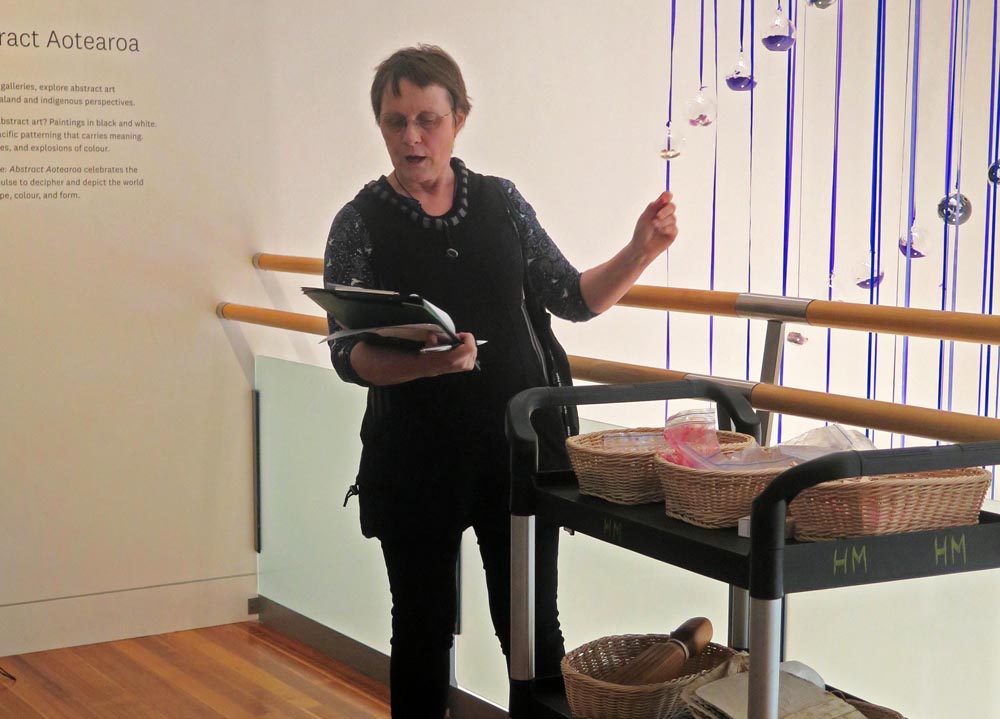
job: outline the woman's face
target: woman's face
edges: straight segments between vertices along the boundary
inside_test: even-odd
[[[452,112],[448,91],[440,85],[432,84],[421,88],[402,78],[399,84],[400,95],[395,97],[390,86],[383,93],[379,125],[397,178],[407,187],[426,182],[435,182],[446,176],[450,169],[450,162],[456,136],[463,126],[465,117]]]

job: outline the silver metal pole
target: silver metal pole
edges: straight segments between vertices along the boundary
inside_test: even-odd
[[[728,646],[738,650],[745,651],[749,649],[749,594],[748,590],[729,584],[729,621]]]
[[[515,680],[534,680],[535,621],[535,517],[511,515],[511,678]]]
[[[748,711],[748,719],[778,719],[778,710],[781,620],[781,599],[758,599],[750,597],[750,657]]]
[[[761,368],[761,383],[778,385],[780,377],[780,367],[783,353],[784,323],[778,320],[768,320],[767,329]],[[773,426],[771,411],[757,410],[761,420],[761,441],[763,445],[770,445]]]

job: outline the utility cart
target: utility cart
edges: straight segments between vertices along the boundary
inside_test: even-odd
[[[748,401],[737,389],[705,380],[692,379],[676,382],[529,389],[512,398],[507,411],[507,430],[512,459],[511,530],[511,716],[517,719],[542,719],[571,717],[561,676],[536,678],[534,671],[534,525],[537,518],[728,584],[733,598],[749,597],[747,612],[741,613],[738,601],[731,600],[729,645],[750,651],[748,719],[778,719],[778,667],[781,660],[783,597],[791,593],[995,568],[1000,567],[1000,515],[981,511],[976,525],[820,542],[800,542],[785,538],[786,507],[800,492],[821,483],[841,478],[1000,464],[1000,441],[885,450],[836,452],[800,465],[781,473],[754,501],[751,516],[752,538],[739,537],[736,529],[703,529],[666,516],[662,503],[624,506],[580,494],[573,471],[540,472],[537,468],[537,437],[529,421],[533,412],[544,407],[617,403],[693,398],[716,401],[720,429],[733,429],[759,438],[759,420]],[[961,548],[961,561],[949,561],[955,547]],[[851,560],[864,563],[864,571],[852,571]]]

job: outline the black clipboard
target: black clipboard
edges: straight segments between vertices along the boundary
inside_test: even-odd
[[[453,320],[446,312],[418,295],[340,285],[332,285],[325,288],[303,287],[302,292],[325,310],[343,330],[332,334],[326,340],[356,334],[363,334],[366,341],[405,347],[419,348],[424,346],[428,332],[433,332],[444,345],[460,344]]]

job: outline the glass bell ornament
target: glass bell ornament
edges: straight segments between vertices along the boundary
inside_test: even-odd
[[[836,3],[836,0],[807,0],[808,5],[811,7],[815,7],[819,9],[826,9],[832,6]]]
[[[687,107],[688,115],[688,123],[694,127],[703,127],[711,125],[716,120],[717,108],[717,104],[713,95],[706,87],[702,86],[694,98],[689,102]]]
[[[750,71],[749,67],[741,53],[737,63],[733,70],[725,77],[725,81],[730,90],[737,91],[748,91],[753,89],[757,83]]]
[[[899,238],[898,246],[901,254],[905,257],[913,259],[918,259],[926,257],[932,252],[930,236],[926,230],[915,224],[910,229],[909,235],[905,234]]]
[[[972,211],[971,201],[964,195],[958,192],[953,192],[939,202],[937,210],[938,216],[944,220],[946,224],[957,225],[963,224],[970,218]]]
[[[1000,183],[1000,159],[991,164],[988,170],[988,177],[991,182],[995,184]]]
[[[795,28],[792,22],[782,13],[780,3],[770,21],[763,29],[761,36],[762,43],[769,51],[785,51],[791,48],[795,41]]]
[[[674,159],[680,155],[685,143],[685,139],[679,130],[672,129],[670,123],[666,123],[664,135],[659,152],[661,159],[668,161]]]

